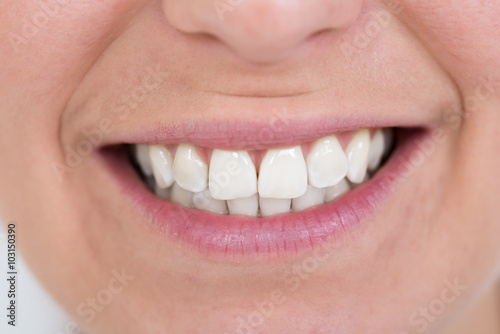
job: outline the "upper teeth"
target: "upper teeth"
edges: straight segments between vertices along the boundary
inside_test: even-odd
[[[375,133],[371,141],[370,146],[370,150],[368,160],[368,170],[373,171],[379,167],[384,151],[384,136],[381,129],[378,129]]]
[[[246,151],[227,151],[215,149],[212,153],[210,165],[209,180],[209,187],[210,193],[215,199],[224,200],[229,200],[247,198],[257,193],[257,176],[255,166],[249,155]]]
[[[239,214],[251,216],[266,216],[292,211],[301,211],[313,206],[334,200],[351,189],[349,181],[355,185],[368,180],[368,171],[372,172],[379,167],[383,156],[392,144],[392,132],[378,129],[371,138],[370,131],[365,129],[356,132],[344,151],[336,136],[329,136],[318,140],[311,144],[308,156],[304,159],[303,151],[301,146],[279,149],[270,149],[263,155],[258,174],[253,160],[247,151],[232,151],[216,149],[212,151],[209,168],[196,147],[190,144],[179,144],[175,152],[175,159],[165,146],[136,144],[135,157],[145,177],[155,177],[155,191],[159,197],[171,200],[189,208],[195,208],[221,214]]]
[[[156,145],[152,145],[149,149],[149,153],[150,159],[152,166],[153,174],[156,181],[157,186],[162,189],[170,187],[173,184],[174,180],[172,168],[172,158],[171,154],[164,146]]]
[[[332,186],[338,183],[346,176],[348,169],[348,163],[347,158],[336,136],[330,136],[319,140],[315,143],[307,159],[308,173],[309,182],[313,187],[322,188]]]
[[[147,145],[143,144],[139,144],[135,146],[135,153],[136,159],[141,168],[142,172],[147,176],[152,176],[153,172],[152,165],[149,153],[150,149],[151,148]]]
[[[268,151],[265,155],[260,167],[258,185],[259,196],[265,198],[288,199],[302,196],[307,191],[307,168],[300,145],[289,149],[273,149]]]
[[[202,192],[207,188],[208,170],[206,163],[200,158],[194,146],[189,144],[180,144],[177,149],[173,165],[174,180],[184,189],[194,192]]]
[[[370,134],[368,130],[361,130],[356,134],[347,147],[346,151],[349,167],[348,166],[347,176],[350,181],[358,184],[363,182],[365,178],[367,172],[369,152],[370,146]]]

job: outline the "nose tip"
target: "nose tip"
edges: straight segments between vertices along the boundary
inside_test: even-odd
[[[359,14],[362,0],[215,0],[165,0],[163,4],[165,15],[170,24],[179,30],[188,33],[202,33],[212,35],[240,56],[250,61],[257,62],[271,62],[279,60],[289,55],[312,36],[323,31],[344,28],[353,22]]]

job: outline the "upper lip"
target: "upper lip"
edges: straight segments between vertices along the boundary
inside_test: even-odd
[[[441,111],[452,106],[452,100],[433,99],[425,98],[426,109],[411,101],[400,101],[397,106],[387,103],[368,106],[351,104],[340,99],[335,103],[325,105],[323,96],[320,103],[301,97],[281,99],[251,99],[224,96],[224,104],[208,104],[203,108],[197,108],[197,113],[191,108],[178,113],[166,106],[166,112],[156,111],[154,119],[144,119],[140,117],[142,111],[136,110],[123,121],[115,114],[111,114],[114,131],[104,137],[99,147],[126,143],[133,144],[164,144],[191,143],[202,147],[235,150],[255,150],[306,143],[327,135],[367,128],[400,127],[413,127],[431,128],[439,125]],[[68,128],[74,127],[69,133],[76,134],[72,139],[75,143],[86,138],[77,129],[95,127],[98,122],[84,124],[89,118],[84,118],[82,122],[73,122]]]
[[[125,143],[136,144],[158,144],[162,145],[182,143],[191,143],[201,147],[235,150],[259,150],[287,146],[291,146],[309,142],[328,135],[368,128],[380,128],[394,126],[383,122],[354,119],[349,122],[339,122],[334,119],[320,122],[313,120],[305,121],[300,119],[282,118],[277,114],[272,116],[269,121],[263,122],[216,121],[208,122],[173,122],[166,125],[162,124],[129,132],[122,137],[115,137],[115,144]]]

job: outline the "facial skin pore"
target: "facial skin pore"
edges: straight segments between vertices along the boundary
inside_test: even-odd
[[[4,0],[0,2],[0,56],[2,67],[0,79],[0,122],[2,130],[0,176],[0,213],[3,221],[18,221],[22,254],[45,287],[78,321],[98,333],[415,333],[455,333],[478,322],[486,326],[482,333],[497,333],[498,287],[500,276],[500,134],[498,128],[500,121],[500,4],[495,0],[434,1],[246,0],[241,1],[177,0],[151,1],[141,0],[67,1]],[[117,181],[99,158],[102,147],[122,143],[145,143],[166,127],[214,122],[268,124],[278,110],[286,110],[287,119],[294,124],[338,120],[386,120],[392,126],[421,126],[440,134],[424,142],[422,161],[413,165],[370,219],[324,248],[285,258],[259,258],[237,261],[208,258],[157,232],[122,193]],[[65,165],[68,149],[78,147],[87,132],[98,129],[102,133],[88,154],[62,173],[55,172],[54,161]],[[103,305],[98,298],[101,290],[112,291],[112,302]],[[126,113],[117,112],[117,105],[127,105]],[[136,96],[137,87],[143,87],[146,95]],[[461,318],[466,319],[455,329],[450,328]]]

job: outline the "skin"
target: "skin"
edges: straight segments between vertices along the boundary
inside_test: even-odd
[[[99,333],[237,333],[238,319],[256,311],[255,301],[271,300],[272,291],[281,291],[270,317],[254,329],[254,333],[461,333],[469,326],[483,333],[499,333],[500,226],[500,139],[498,128],[500,121],[500,5],[498,1],[402,0],[395,6],[382,1],[279,1],[247,0],[225,13],[222,21],[209,0],[144,1],[140,0],[75,1],[63,6],[30,36],[23,36],[23,18],[30,19],[41,12],[38,0],[4,0],[0,2],[0,26],[2,70],[0,81],[0,125],[2,130],[0,176],[0,210],[3,221],[18,221],[22,253],[43,284],[77,321]],[[95,159],[99,147],[136,130],[153,128],[155,124],[213,119],[269,122],[273,110],[287,108],[295,119],[348,117],[347,109],[368,117],[408,120],[442,129],[445,139],[401,182],[370,221],[332,244],[333,254],[311,273],[297,272],[293,281],[283,279],[283,273],[301,264],[311,253],[287,259],[260,259],[240,262],[210,261],[153,233],[125,200]],[[114,131],[60,182],[53,169],[53,161],[64,161],[66,145],[76,145],[82,138],[82,130],[95,128],[103,118],[111,118]],[[112,109],[119,98],[141,84],[149,69],[158,67],[168,74],[126,118],[120,121]],[[91,321],[77,312],[78,307],[107,287],[116,269],[134,277]],[[392,18],[368,44],[353,53],[345,48],[373,21],[372,13],[389,6]],[[414,324],[415,312],[441,300],[448,281],[464,287],[458,294],[446,293],[445,313]],[[453,121],[446,117],[448,111],[455,110]],[[346,109],[337,108],[340,97]]]

